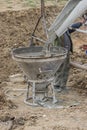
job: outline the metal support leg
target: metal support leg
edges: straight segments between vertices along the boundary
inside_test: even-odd
[[[32,93],[33,103],[35,103],[35,82],[33,82]]]
[[[27,90],[26,94],[26,98],[28,101],[29,97],[29,89],[30,83],[28,82]]]
[[[26,100],[25,98],[24,103],[30,106],[36,106],[39,105],[35,103],[35,82],[33,82],[32,91],[32,96],[30,96],[29,92],[30,82],[28,82],[28,84],[26,94]]]
[[[57,103],[56,94],[54,88],[53,81],[51,84],[53,95],[53,104]]]

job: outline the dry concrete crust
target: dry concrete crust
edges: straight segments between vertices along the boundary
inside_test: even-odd
[[[11,55],[11,49],[15,47],[24,46],[28,46],[31,35],[37,20],[40,14],[40,10],[38,9],[26,9],[28,10],[13,11],[9,11],[1,12],[0,15],[0,92],[0,116],[0,130],[13,130],[11,129],[18,130],[69,130],[86,130],[87,128],[87,98],[86,100],[87,92],[87,72],[82,70],[78,70],[71,67],[70,74],[68,83],[68,87],[69,86],[76,89],[78,95],[80,95],[79,100],[83,100],[83,101],[79,106],[75,106],[71,108],[58,109],[54,109],[40,108],[42,107],[37,108],[33,108],[29,106],[26,106],[23,102],[23,98],[25,97],[16,97],[14,101],[14,99],[7,100],[9,99],[4,95],[3,90],[4,90],[10,86],[9,83],[9,78],[8,80],[9,75],[20,72],[20,69],[18,68],[16,63],[12,60]],[[75,51],[72,57],[72,59],[74,59],[78,61],[83,63],[87,63],[87,57],[84,52],[78,47],[82,44],[86,44],[85,43],[87,40],[85,35],[79,34],[76,33],[73,37],[74,47],[75,45]],[[55,14],[62,9],[51,7],[47,9],[47,15],[50,20],[50,21],[54,19],[54,14]],[[20,88],[22,84],[22,88],[23,87],[27,85],[23,82],[21,83],[14,83],[16,84],[10,87],[14,87],[18,86]],[[38,36],[40,36],[41,32],[43,37],[43,31],[40,31],[42,32],[37,31]],[[38,30],[42,30],[41,24]]]

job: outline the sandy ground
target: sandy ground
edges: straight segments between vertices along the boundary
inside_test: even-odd
[[[13,61],[11,54],[11,49],[16,47],[27,46],[29,45],[31,36],[33,30],[37,20],[40,14],[40,10],[38,9],[25,9],[17,10],[15,9],[14,11],[10,9],[10,11],[3,7],[3,11],[1,8],[0,17],[0,130],[87,130],[87,71],[74,68],[71,67],[69,79],[67,85],[69,88],[68,92],[58,94],[59,99],[63,98],[63,100],[67,102],[69,101],[69,104],[67,108],[65,107],[60,109],[54,108],[56,109],[52,109],[40,107],[35,107],[27,106],[23,101],[25,97],[25,91],[23,92],[9,92],[9,96],[7,96],[5,92],[8,89],[12,90],[13,88],[16,89],[21,89],[19,88],[25,89],[27,84],[24,82],[23,77],[19,78],[16,82],[12,81],[9,77],[11,75],[21,73],[21,72],[17,65],[15,61]],[[87,36],[84,35],[79,33],[74,33],[72,37],[73,38],[74,48],[74,52],[72,56],[71,55],[72,59],[83,64],[87,64],[87,56],[84,51],[80,48],[81,45],[86,44],[87,40]],[[53,21],[53,20],[57,14],[61,9],[62,8],[50,7],[46,9],[47,11],[47,19],[48,23]],[[41,24],[37,30],[41,30],[41,32],[37,31],[37,35],[40,36],[41,33],[43,37],[42,25],[41,27]],[[72,104],[74,100],[77,104],[79,101],[79,105],[72,105]]]
[[[31,8],[40,7],[40,0],[14,0],[16,1],[10,0],[0,0],[0,11],[10,10],[14,10],[27,9]],[[49,0],[45,0],[45,4],[46,6],[51,5],[55,5],[56,7],[56,4],[58,8],[58,4],[59,3],[61,3],[61,5],[59,5],[60,6],[65,4],[67,0],[60,1],[54,0],[55,1]]]

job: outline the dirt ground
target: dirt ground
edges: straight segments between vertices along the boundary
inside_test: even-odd
[[[10,78],[11,75],[20,74],[22,73],[17,64],[12,58],[11,54],[11,50],[16,47],[29,46],[32,32],[38,19],[40,15],[40,11],[39,8],[31,8],[24,6],[24,9],[21,4],[19,9],[18,7],[17,9],[18,4],[16,2],[20,2],[16,0],[15,2],[16,7],[13,9],[12,4],[10,10],[6,6],[3,1],[2,5],[0,4],[1,9],[0,14],[0,130],[87,130],[87,71],[71,67],[70,72],[69,79],[67,85],[69,87],[69,91],[65,93],[65,99],[72,103],[74,101],[79,102],[79,105],[70,105],[70,103],[69,102],[69,107],[58,108],[52,109],[40,107],[33,107],[26,105],[23,101],[25,97],[25,91],[21,92],[9,92],[9,97],[6,93],[6,90],[11,89],[9,90],[16,89],[21,89],[19,88],[25,89],[27,84],[24,82],[23,77],[17,77],[15,81]],[[81,49],[81,46],[87,42],[87,36],[80,33],[75,32],[72,36],[74,47],[74,52],[71,56],[73,60],[79,62],[79,63],[87,65],[87,56],[84,50]],[[64,5],[60,5],[59,8],[55,6],[50,6],[46,8],[46,13],[48,25],[49,27],[50,22],[52,22],[63,6]],[[42,26],[40,25],[38,29],[37,34],[39,36],[43,36]],[[58,95],[60,98],[63,93],[62,93]],[[40,32],[38,31],[41,30]]]

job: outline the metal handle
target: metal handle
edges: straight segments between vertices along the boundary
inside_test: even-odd
[[[33,39],[35,39],[41,42],[45,43],[47,42],[41,39],[36,36],[35,35],[36,30],[41,20],[42,18],[42,20],[44,31],[46,35],[46,36],[48,40],[48,35],[46,23],[45,16],[45,7],[44,0],[41,0],[41,15],[38,20],[36,24],[35,28],[32,34],[30,47],[32,44],[33,46]]]

